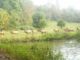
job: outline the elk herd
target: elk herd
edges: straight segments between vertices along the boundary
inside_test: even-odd
[[[42,34],[47,33],[48,33],[48,31],[44,29],[40,30],[33,30],[30,29],[26,30],[20,30],[27,34],[37,33],[38,32]],[[68,28],[62,29],[63,32],[72,32],[79,31],[80,29],[78,28],[76,28],[76,30]],[[10,31],[11,34],[16,34],[21,33],[21,32],[17,30]],[[53,32],[60,32],[60,29],[53,29]],[[0,35],[4,35],[6,31],[0,31]]]
[[[47,33],[47,31],[45,30],[33,30],[27,29],[29,30],[20,30],[22,31],[15,30],[8,32],[12,34],[17,34],[22,32],[28,34],[36,33],[39,32],[43,34],[43,33]],[[4,35],[7,31],[0,31],[0,35]]]

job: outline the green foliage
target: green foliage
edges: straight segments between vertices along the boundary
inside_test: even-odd
[[[40,29],[45,28],[46,24],[47,21],[50,20],[55,20],[56,21],[61,19],[62,17],[64,21],[70,21],[79,22],[80,18],[79,19],[80,13],[80,12],[73,9],[69,9],[63,10],[59,11],[61,10],[56,10],[56,6],[53,5],[49,6],[48,5],[42,6],[37,6],[39,7],[34,6],[31,0],[7,0],[3,1],[5,0],[0,0],[0,9],[1,13],[0,14],[4,14],[2,13],[6,12],[5,15],[10,16],[7,21],[4,21],[4,19],[3,20],[5,23],[5,25],[0,22],[2,26],[0,28],[3,29],[20,29],[21,28],[26,29],[27,26],[31,26],[29,28],[32,26],[36,27],[34,28],[39,28]],[[63,27],[65,26],[64,22],[60,22],[59,24],[58,22],[58,26],[62,28]],[[35,7],[35,11],[34,9]],[[4,18],[6,17],[2,17]],[[34,13],[36,14],[33,14]]]
[[[10,43],[10,42],[19,43],[19,42],[54,41],[54,40],[69,40],[69,39],[75,39],[75,38],[78,39],[79,38],[79,35],[76,35],[76,32],[74,33],[74,32],[69,32],[69,33],[60,33],[59,31],[58,33],[44,33],[44,34],[42,34],[38,32],[37,33],[34,33],[32,34],[32,33],[29,33],[29,34],[23,33],[23,31],[19,31],[19,33],[16,34],[12,34],[13,33],[5,32],[5,34],[3,35],[3,37],[0,37],[0,42],[2,42],[3,43],[4,42],[4,43]],[[2,35],[1,36],[2,36]]]
[[[37,44],[34,43],[32,44],[22,44],[24,43],[20,44],[6,44],[2,43],[1,45],[0,43],[0,52],[4,54],[5,56],[7,53],[7,57],[8,56],[10,60],[60,60],[61,56],[62,57],[60,53],[55,55],[55,51],[53,54],[53,51],[49,48],[51,47],[44,45],[35,43]],[[44,47],[43,48],[43,46],[44,46]]]
[[[1,26],[1,29],[7,30],[6,29],[13,28],[12,26],[15,26],[15,24],[11,22],[16,22],[18,25],[21,18],[20,15],[22,15],[20,13],[21,12],[20,3],[19,2],[20,0],[13,0],[11,1],[11,0],[5,0],[4,2],[3,0],[0,0],[0,17],[2,18],[0,19],[1,21],[0,22],[2,26]],[[18,22],[18,23],[17,22]],[[16,26],[17,26],[17,25]]]
[[[7,29],[8,28],[8,24],[11,16],[9,14],[6,10],[2,9],[0,9],[0,29]]]
[[[79,29],[76,33],[75,37],[80,43],[80,31]]]
[[[72,8],[62,9],[63,10],[58,10],[56,6],[52,5],[49,6],[47,5],[43,6],[36,7],[38,8],[36,10],[40,12],[40,11],[44,13],[45,13],[46,17],[46,19],[51,20],[57,21],[61,19],[62,19],[69,22],[80,22],[80,16],[79,18],[80,14],[80,11],[78,11]]]
[[[61,20],[59,22],[58,20],[57,26],[59,26],[61,28],[65,27],[65,22]]]
[[[34,6],[31,0],[23,0],[25,1],[22,0],[21,4],[22,2],[22,12],[23,18],[22,16],[23,20],[24,21],[22,21],[24,25],[32,25],[33,20],[32,17],[32,16],[34,12]]]
[[[46,26],[45,17],[43,13],[37,12],[39,13],[35,13],[33,16],[33,25],[35,28],[39,28],[40,29],[45,27]]]
[[[19,26],[25,26],[30,24],[31,25],[32,20],[33,6],[31,1],[29,0],[23,1],[25,0],[4,0],[6,1],[0,0],[0,11],[1,13],[0,14],[3,14],[7,16],[7,20],[8,21],[4,21],[4,18],[6,20],[6,17],[5,16],[1,18],[0,21],[1,19],[5,22],[4,23],[0,22],[2,26],[1,25],[1,29],[5,29],[4,30],[7,29],[19,29]],[[8,17],[9,15],[10,17],[9,19]],[[5,25],[3,24],[5,23]],[[25,2],[25,3],[24,4],[24,2]],[[25,8],[25,6],[26,6],[26,7]],[[2,10],[3,10],[3,11],[2,12]],[[6,12],[6,13],[5,14],[5,12]],[[4,27],[3,28],[3,26],[4,26]],[[7,28],[5,28],[5,27],[6,27]]]

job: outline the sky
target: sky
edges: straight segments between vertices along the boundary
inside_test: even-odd
[[[58,1],[59,7],[61,9],[69,8],[73,8],[79,10],[80,10],[80,0],[36,0],[32,0],[34,4],[38,6],[48,4],[46,5],[51,4],[57,5],[56,2],[57,1]]]

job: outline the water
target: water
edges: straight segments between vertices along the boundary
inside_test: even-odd
[[[41,44],[41,47],[45,45],[49,45],[49,46],[53,51],[53,53],[58,54],[60,52],[62,56],[64,59],[65,60],[80,60],[80,41],[79,43],[75,40],[71,40],[67,41],[63,40],[65,41],[60,40],[59,41],[47,42],[37,42],[37,44]],[[34,44],[33,42],[32,44]]]
[[[43,43],[43,45],[48,45],[52,48],[53,52],[53,53],[58,54],[60,52],[62,56],[64,59],[65,60],[80,60],[80,42],[75,41],[77,40],[71,40],[67,41],[63,40],[65,41],[60,40],[60,41],[46,42],[36,42],[39,44],[41,43],[42,46],[42,44]]]
[[[22,49],[22,51],[24,51],[24,52],[22,52],[24,54],[24,52],[26,52],[26,50],[25,49],[29,50],[29,52],[31,52],[30,55],[32,55],[31,53],[34,51],[30,50],[32,45],[35,51],[36,50],[37,53],[36,54],[39,52],[42,52],[43,51],[45,52],[45,49],[47,49],[48,46],[51,49],[51,54],[53,52],[53,55],[60,53],[62,56],[61,56],[64,60],[80,60],[80,42],[78,42],[76,40],[69,40],[68,42],[67,40],[56,40],[56,41],[47,42],[46,40],[45,42],[27,42],[27,43],[11,43],[7,45],[7,44],[4,44],[2,43],[2,44],[0,44],[2,47],[5,46],[5,47],[8,46],[8,47],[12,47],[13,46],[14,48],[13,51],[14,51],[14,49],[16,50],[19,50],[17,52],[20,51],[21,52],[20,47]],[[36,48],[34,48],[35,46],[38,47],[40,50],[37,51]],[[3,58],[3,55],[1,54],[1,59],[0,60]],[[59,58],[59,56],[57,55],[56,58]],[[54,60],[58,60],[58,59],[54,59]],[[15,49],[15,48],[18,48],[18,49]],[[42,57],[42,55],[39,56],[39,57],[41,56]],[[59,59],[59,60],[62,60],[62,59]],[[27,52],[27,53],[30,54]],[[46,54],[43,54],[46,55]],[[41,50],[41,49],[43,49]],[[34,56],[34,54],[33,55]],[[23,48],[23,49],[22,48]],[[23,55],[22,55],[23,56]],[[5,57],[5,56],[4,56]],[[17,59],[18,60],[18,59]],[[45,59],[46,60],[46,59]]]
[[[58,50],[60,50],[60,51],[62,54],[64,59],[67,60],[80,60],[80,44],[78,42],[74,41],[67,41],[69,42],[65,42],[64,44],[60,46]]]

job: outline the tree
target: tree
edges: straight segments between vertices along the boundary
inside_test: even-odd
[[[0,9],[0,29],[5,29],[5,31],[8,27],[8,24],[10,19],[10,15],[9,14],[6,10],[2,9]]]
[[[40,29],[44,28],[46,26],[45,17],[43,13],[39,12],[38,12],[34,14],[33,17],[33,27]]]
[[[34,6],[31,0],[22,0],[21,2],[22,12],[23,18],[22,16],[23,20],[24,21],[22,21],[24,25],[31,25],[33,20],[32,19],[33,12],[34,10]]]
[[[5,1],[1,0],[0,1],[0,8],[4,10],[0,10],[2,12],[0,14],[6,13],[3,15],[9,16],[10,14],[10,17],[7,21],[7,22],[5,22],[4,19],[6,20],[4,16],[3,19],[4,17],[3,21],[2,22],[4,21],[4,23],[7,24],[8,22],[9,27],[10,28],[14,28],[11,26],[14,26],[15,28],[18,27],[18,24],[21,24],[22,19],[21,14],[22,16],[21,9],[22,9],[20,5],[20,0],[3,0]],[[7,25],[5,25],[4,24],[5,28]],[[0,24],[3,25],[2,23]],[[17,26],[15,26],[15,25],[16,25]]]
[[[34,5],[33,4],[30,0],[0,0],[0,8],[1,8],[6,11],[7,11],[7,12],[10,16],[11,17],[8,22],[9,24],[8,23],[9,27],[10,28],[12,29],[13,27],[13,29],[20,28],[24,26],[31,25],[32,24],[32,20],[33,8]],[[6,23],[6,22],[5,21],[5,23]]]
[[[57,26],[59,26],[61,28],[65,27],[65,22],[63,20],[59,20],[61,21],[58,21]]]

